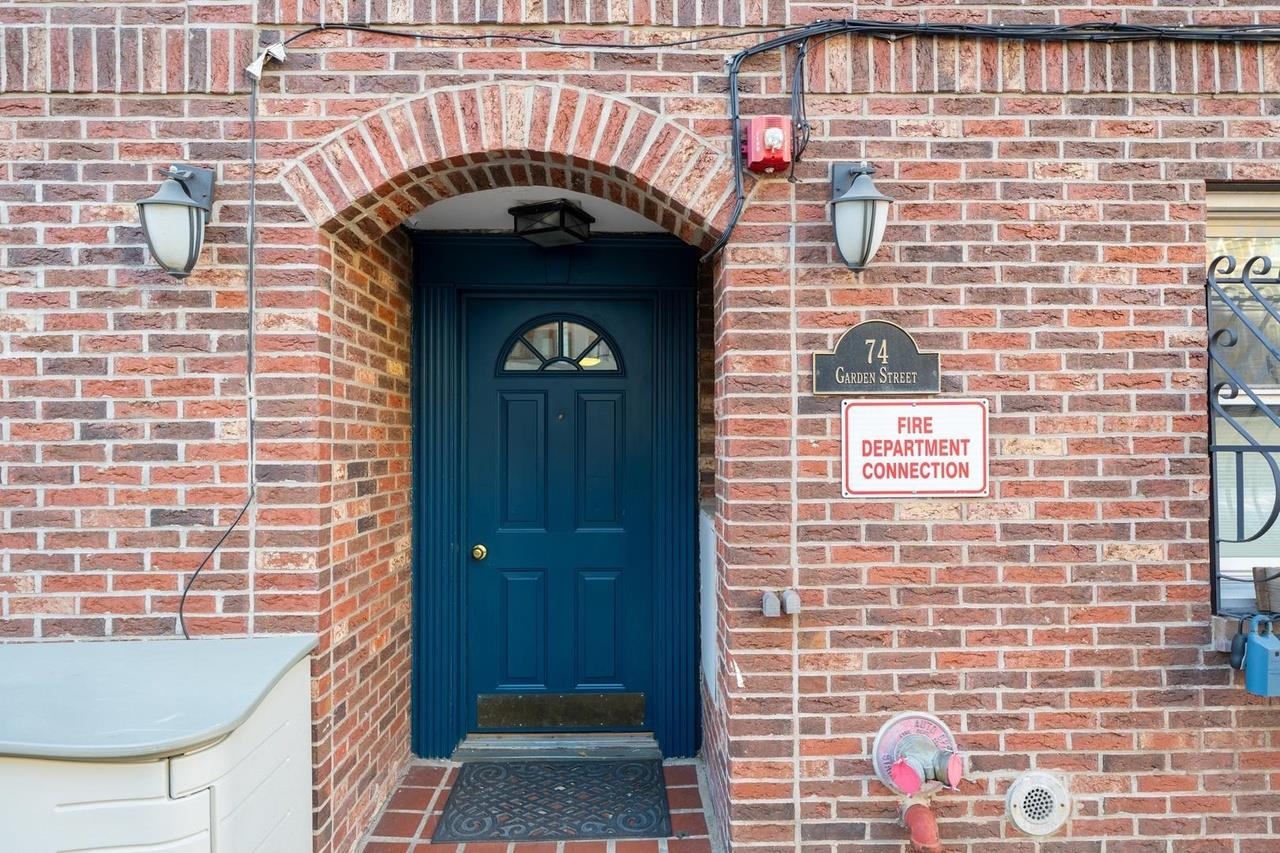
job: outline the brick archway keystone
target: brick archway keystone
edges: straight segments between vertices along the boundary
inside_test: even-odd
[[[294,160],[281,172],[281,181],[313,224],[326,232],[366,242],[379,238],[425,205],[444,197],[492,185],[537,184],[551,172],[570,175],[550,182],[610,189],[599,193],[625,203],[694,245],[709,245],[723,228],[732,206],[732,161],[727,152],[673,121],[628,100],[557,83],[494,83],[445,88],[371,112],[337,131]]]

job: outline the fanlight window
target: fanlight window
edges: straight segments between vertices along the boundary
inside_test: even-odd
[[[539,319],[518,335],[508,349],[502,361],[502,371],[507,372],[566,371],[616,372],[620,370],[619,359],[614,348],[603,332],[579,319]]]

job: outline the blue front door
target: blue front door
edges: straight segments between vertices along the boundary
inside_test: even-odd
[[[597,731],[653,728],[649,698],[654,688],[653,572],[654,546],[654,307],[651,299],[614,297],[549,299],[477,294],[464,299],[465,404],[461,583],[465,605],[464,695],[468,731]]]

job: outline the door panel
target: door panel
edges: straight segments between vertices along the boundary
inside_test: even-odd
[[[622,689],[620,660],[618,654],[620,642],[619,631],[621,627],[619,593],[619,571],[582,570],[578,573],[576,635],[577,668],[575,688],[581,690]]]
[[[625,729],[639,726],[635,718],[610,711],[625,694],[633,704],[652,692],[654,650],[652,561],[654,552],[653,305],[646,299],[548,299],[476,297],[465,300],[466,429],[463,575],[468,727],[471,731]],[[520,716],[519,707],[536,708],[535,693],[547,697],[547,715]],[[515,713],[476,715],[484,702],[491,708],[516,708]],[[468,556],[472,545],[484,544],[488,555],[478,560]],[[503,693],[513,701],[494,705]],[[504,728],[496,720],[518,719]]]
[[[547,679],[546,652],[546,577],[543,571],[509,571],[501,573],[501,612],[498,622],[499,633],[503,639],[499,683],[502,687],[544,687]]]
[[[578,392],[576,492],[578,508],[577,528],[620,526],[620,494],[624,488],[620,468],[625,452],[624,416],[622,395]]]
[[[503,528],[543,528],[546,500],[546,396],[540,393],[505,393],[500,394],[501,402],[499,455],[500,485],[502,503],[501,524]]]

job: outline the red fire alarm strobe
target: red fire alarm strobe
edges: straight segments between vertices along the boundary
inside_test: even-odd
[[[778,115],[764,115],[748,119],[743,141],[746,168],[754,172],[763,173],[771,173],[788,168],[791,164],[792,156],[792,125],[790,116]]]

